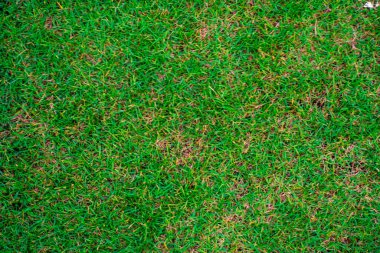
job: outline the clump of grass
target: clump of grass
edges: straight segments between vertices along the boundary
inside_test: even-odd
[[[31,0],[0,2],[1,15],[0,52],[1,59],[0,158],[0,249],[5,252],[94,251],[188,251],[192,252],[221,251],[376,251],[379,247],[379,133],[379,53],[378,10],[367,10],[355,1],[336,1],[327,5],[325,1],[192,1],[185,3],[177,1],[104,1],[64,1],[47,3]]]

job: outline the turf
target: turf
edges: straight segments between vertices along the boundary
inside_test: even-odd
[[[302,252],[331,251],[374,252],[380,250],[380,162],[379,9],[363,9],[364,1],[279,1],[181,1],[175,0],[157,1],[4,1],[0,2],[0,93],[1,97],[0,118],[0,252],[271,252]]]

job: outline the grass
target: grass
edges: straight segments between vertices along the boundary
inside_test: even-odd
[[[363,9],[364,1],[279,1],[196,1],[48,1],[27,0],[23,1],[0,1],[0,67],[1,93],[0,122],[0,252],[234,252],[239,251],[276,252],[374,252],[380,250],[379,201],[380,192],[379,47],[379,9]]]

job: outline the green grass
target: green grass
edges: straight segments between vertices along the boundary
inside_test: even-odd
[[[0,96],[0,252],[230,252],[242,251],[263,252],[338,252],[374,252],[380,250],[380,161],[379,10],[363,9],[364,1],[278,1],[177,1],[80,1],[0,1]]]

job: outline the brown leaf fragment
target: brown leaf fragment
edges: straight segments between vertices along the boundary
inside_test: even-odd
[[[51,30],[53,26],[52,21],[52,17],[48,17],[45,22],[45,29],[50,30]]]

